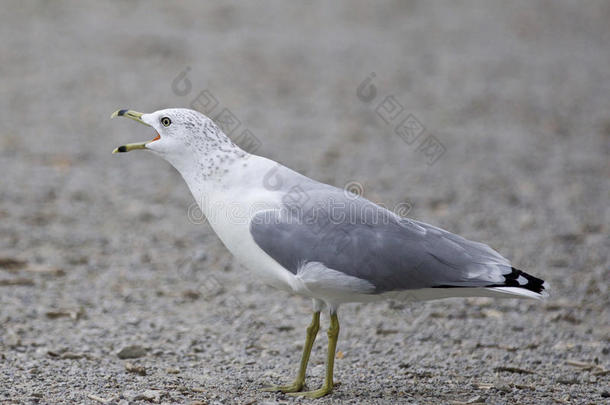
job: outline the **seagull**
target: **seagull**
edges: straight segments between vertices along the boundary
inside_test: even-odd
[[[509,261],[487,245],[469,240],[429,224],[402,217],[362,197],[339,188],[313,180],[269,159],[243,151],[209,118],[197,111],[172,107],[147,114],[125,109],[117,110],[111,117],[126,117],[153,128],[156,135],[151,141],[121,145],[112,152],[121,153],[144,148],[166,160],[180,173],[209,223],[228,250],[257,278],[273,287],[312,299],[314,316],[306,331],[306,338],[296,379],[289,385],[265,387],[264,390],[319,398],[332,393],[334,361],[339,332],[338,308],[343,303],[368,302],[386,299],[421,300],[473,296],[528,298],[541,299],[547,296],[547,283],[512,266]],[[307,363],[320,326],[320,312],[329,310],[328,346],[325,377],[321,389],[304,391]]]

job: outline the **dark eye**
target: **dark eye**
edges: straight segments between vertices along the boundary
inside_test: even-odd
[[[171,119],[167,117],[162,117],[160,121],[161,122],[163,126],[167,127],[171,125]]]

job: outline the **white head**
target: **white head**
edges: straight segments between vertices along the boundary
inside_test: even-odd
[[[164,158],[184,175],[195,166],[199,176],[205,178],[221,172],[225,163],[248,155],[231,141],[211,119],[196,111],[188,109],[172,108],[145,114],[130,110],[117,110],[111,117],[121,116],[129,118],[153,128],[156,132],[156,137],[150,141],[123,145],[115,149],[113,153],[127,152],[137,149],[147,149]]]

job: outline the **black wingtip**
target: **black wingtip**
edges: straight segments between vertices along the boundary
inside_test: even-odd
[[[540,294],[544,292],[546,284],[544,280],[538,278],[524,272],[511,266],[512,272],[504,275],[505,281],[502,286],[509,287],[518,287],[526,289],[534,292]]]
[[[125,114],[128,110],[129,109],[122,109],[118,111],[117,115],[120,116],[124,116]],[[124,151],[124,150],[122,151],[123,153]],[[118,150],[120,151],[122,150]]]
[[[504,282],[490,284],[482,286],[487,288],[502,287],[516,287],[531,291],[544,296],[549,293],[545,291],[548,287],[548,284],[543,280],[528,274],[516,268],[511,267],[511,273],[503,274]],[[474,286],[460,285],[439,285],[432,288],[457,288],[472,287]]]

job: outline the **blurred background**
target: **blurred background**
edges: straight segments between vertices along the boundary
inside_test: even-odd
[[[390,302],[343,306],[335,394],[319,403],[466,403],[599,403],[607,398],[610,343],[608,229],[610,118],[610,3],[604,1],[428,2],[421,1],[337,2],[131,2],[5,1],[0,10],[0,403],[135,402],[251,403],[288,400],[283,395],[258,392],[262,386],[292,379],[310,312],[310,302],[261,285],[234,261],[196,210],[193,198],[175,169],[149,153],[109,154],[118,144],[152,138],[148,127],[108,118],[119,107],[149,112],[168,107],[196,107],[216,119],[243,146],[325,183],[359,188],[367,198],[412,217],[487,243],[519,267],[550,282],[553,296],[545,302],[469,299],[409,304]],[[321,383],[326,337],[321,333],[310,362],[310,389]]]

